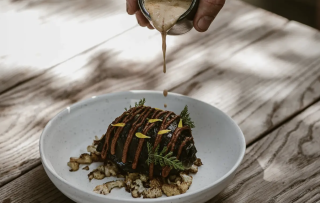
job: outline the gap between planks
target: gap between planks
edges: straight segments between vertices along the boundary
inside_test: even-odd
[[[95,45],[94,45],[83,51],[74,55],[67,59],[56,64],[57,65],[52,66],[41,72],[40,73],[25,79],[5,89],[0,92],[0,96],[3,94],[12,90],[19,86],[29,82],[43,75],[50,70],[56,67],[73,59],[77,57],[95,49],[113,39],[118,37],[118,36],[122,35],[127,32],[137,27],[137,25],[132,27],[131,27],[124,31],[120,33],[119,33],[112,37]]]
[[[265,38],[278,31],[280,29],[275,29],[268,32],[264,35],[245,46],[238,49],[231,53],[230,57],[244,49],[249,46]],[[120,35],[121,35],[134,28],[134,27],[130,29],[129,29],[126,31],[115,36],[110,39],[106,40],[106,41],[99,44],[79,54],[78,54],[71,58],[65,61],[65,62],[71,60],[72,59],[79,55],[86,53],[94,49],[94,48],[98,48],[99,46]],[[42,164],[39,157],[39,159],[30,167],[29,167],[21,174],[14,179],[13,179],[2,186],[2,187],[24,174],[27,173]],[[204,70],[198,73],[195,77],[198,75],[202,74],[210,69],[211,69],[211,67],[209,68]],[[26,82],[33,80],[34,79],[44,74],[45,74],[45,72],[41,74],[38,74],[40,75],[34,77],[29,80],[26,80]],[[183,85],[181,84],[174,87],[169,91]],[[228,59],[224,59],[226,60],[223,60],[219,63],[215,65],[218,65]],[[60,65],[60,64],[65,63],[63,62],[60,63],[55,66],[51,68],[53,68]],[[15,86],[8,90],[14,89]],[[21,84],[25,83],[25,82],[21,82]],[[283,25],[285,26],[288,22]],[[48,68],[47,72],[49,70]],[[1,96],[1,92],[0,94]]]
[[[209,34],[211,33],[204,34],[205,37],[200,40],[199,43],[204,43],[203,40],[211,40],[210,42],[216,45],[215,52],[219,53],[223,51],[224,52],[214,59],[216,63],[217,63],[225,58],[229,58],[233,50],[237,50],[241,47],[245,46],[252,41],[259,38],[266,33],[271,29],[274,29],[274,27],[282,27],[286,20],[256,8],[245,5],[238,5],[242,2],[232,2],[230,7],[226,7],[230,11],[220,14],[220,21],[218,17],[211,29],[211,32],[215,31],[214,37]],[[24,103],[23,101],[24,100],[20,101],[24,91],[26,91],[36,83],[37,89],[31,88],[35,97],[40,96],[49,88],[50,96],[54,99],[57,95],[58,98],[63,97],[72,97],[70,101],[68,100],[61,102],[51,104],[51,101],[36,102],[37,110],[48,106],[49,104],[51,107],[51,111],[44,114],[48,115],[52,115],[52,111],[55,109],[60,109],[64,106],[74,102],[80,99],[85,95],[92,94],[92,92],[96,92],[98,94],[102,91],[99,86],[103,87],[103,91],[106,91],[105,86],[107,84],[100,83],[90,87],[93,84],[86,86],[87,90],[78,89],[81,90],[81,95],[75,94],[74,96],[74,92],[69,92],[68,87],[75,91],[70,85],[76,86],[79,82],[70,81],[66,82],[64,78],[60,76],[56,73],[57,69],[65,69],[71,66],[68,61],[59,67],[52,69],[45,74],[38,78],[20,86],[15,89],[9,94],[9,92],[3,95],[4,103],[3,109],[7,106],[6,102],[14,98],[14,103],[10,102],[8,108],[9,112],[5,112],[10,114],[10,106],[12,105],[16,106],[15,103],[19,106],[19,108],[14,108],[14,112],[18,113],[20,108],[25,112],[25,108],[27,108],[30,102],[30,108],[34,108],[31,98],[28,99],[28,104]],[[174,46],[171,51],[175,49],[180,49],[179,46],[184,45],[190,45],[190,47],[186,46],[182,53],[177,52],[178,56],[175,57],[178,59],[179,54],[186,56],[185,53],[189,53],[191,49],[191,56],[196,47],[193,46],[199,46],[198,42],[190,43],[190,38],[194,38],[199,34],[194,31],[187,35],[180,38],[178,43],[175,48]],[[127,44],[123,47],[118,47],[117,41],[112,40],[105,46],[99,47],[98,50],[94,49],[93,53],[87,53],[82,57],[86,60],[90,60],[93,55],[100,52],[104,52],[106,47],[109,49],[114,46],[120,50],[120,52],[125,52],[121,49],[127,50],[135,46],[138,42],[134,42]],[[149,84],[149,82],[145,82],[141,84],[138,79],[138,86],[136,80],[130,81],[119,86],[112,82],[109,86],[115,86],[111,88],[113,89],[122,90],[127,88],[125,87],[132,87],[136,86],[140,89],[146,87],[144,86]],[[21,129],[17,132],[23,131],[23,136],[20,141],[26,140],[28,136],[33,136],[39,133],[40,129],[36,130],[30,129]],[[132,34],[132,36],[139,36],[144,40],[149,37],[147,35],[153,36],[154,34],[147,32],[140,33],[139,28],[137,28]],[[182,63],[178,60],[172,60],[168,63],[173,66],[171,70],[179,69]],[[40,113],[38,116],[32,116],[31,120],[39,120],[34,122],[38,125],[42,124],[45,120]],[[184,75],[184,77],[178,79],[180,81],[187,80],[194,75],[194,73],[200,70],[198,70],[192,69],[194,70],[188,71],[188,75]],[[251,29],[255,31],[255,32],[251,34],[247,42],[243,40],[239,42],[239,37],[247,36]],[[13,178],[19,176],[26,172],[25,169],[28,167],[23,167],[22,171],[17,170],[17,172],[10,174],[15,176],[11,177]],[[170,76],[167,86],[177,83],[177,77],[171,78]],[[267,21],[263,21],[265,26],[261,27],[261,20],[260,22],[261,16],[267,16],[269,17]],[[145,57],[141,58],[146,64],[152,63],[154,59],[158,59],[156,55],[155,57],[150,59],[146,62]],[[145,77],[149,78],[150,73],[145,71],[141,71],[139,75]],[[234,46],[230,47],[226,50],[224,49],[229,46],[224,45],[226,41],[234,43]],[[122,42],[127,38],[129,34],[123,35],[118,39]],[[131,72],[134,67],[135,68],[138,70],[146,68],[140,66],[135,67],[136,66],[130,66]],[[243,24],[247,26],[237,27],[235,32],[233,25]],[[91,66],[95,66],[97,64],[90,64],[90,66],[85,68],[80,67],[76,69],[83,69],[88,70]],[[63,92],[55,90],[60,86],[63,87]],[[158,88],[162,88],[163,83],[156,84]],[[8,139],[14,140],[7,133],[3,136],[9,136]],[[153,43],[158,41],[158,38],[154,38],[156,39],[149,42]],[[24,125],[15,118],[14,121],[20,123],[20,125]],[[169,74],[166,76],[167,80],[169,76],[175,73],[174,72]],[[80,56],[75,59],[69,61],[77,61]],[[112,62],[109,61],[109,66],[113,66]],[[20,169],[19,166],[14,165],[16,169]],[[212,49],[208,50],[204,49],[204,51],[208,51],[212,52]],[[118,85],[121,81],[121,77],[117,83]],[[60,79],[53,80],[56,76]],[[23,106],[18,105],[23,102],[24,104]],[[232,17],[239,16],[236,18],[230,18],[231,15]],[[247,25],[245,22],[248,22],[248,18],[250,21]],[[9,164],[7,168],[13,167]],[[234,11],[234,8],[240,8],[241,8]],[[119,65],[119,60],[115,62]],[[41,116],[41,121],[37,117]],[[204,48],[209,48],[211,47],[204,46]],[[224,34],[226,33],[231,33],[228,35]],[[110,47],[110,43],[114,43]],[[161,62],[157,65],[161,66]],[[41,77],[45,75],[49,77]],[[108,78],[108,74],[104,76]],[[129,65],[123,64],[127,67]],[[153,87],[148,86],[149,89]],[[28,126],[30,124],[24,123]],[[115,54],[112,58],[116,57]],[[252,22],[250,19],[254,19]],[[160,55],[160,48],[159,50],[158,50]],[[133,53],[129,51],[131,55]],[[97,67],[100,67],[99,63]],[[14,95],[20,95],[17,97]],[[13,133],[16,129],[13,129]],[[32,133],[28,132],[32,130]],[[102,69],[105,70],[110,70],[108,69]],[[155,77],[151,75],[152,78]],[[47,104],[43,106],[46,102]],[[2,146],[5,148],[7,146]],[[36,152],[33,150],[34,154]],[[84,71],[82,70],[77,72]],[[155,74],[157,75],[157,71]],[[47,78],[51,78],[50,80]]]
[[[317,156],[320,156],[317,150],[311,150],[317,147],[315,142],[320,141],[319,137],[315,137],[320,128],[320,119],[319,115],[320,109],[320,102],[318,102],[289,122],[283,126],[257,142],[253,145],[247,148],[245,157],[239,168],[233,181],[227,188],[207,203],[226,202],[264,202],[273,203],[279,201],[287,201],[289,199],[293,202],[313,202],[320,197],[315,195],[320,191],[320,186],[316,178],[320,176],[320,172],[317,168],[320,162]],[[28,202],[39,201],[53,202],[58,199],[62,201],[72,202],[54,186],[47,176],[42,166],[36,168],[3,187],[3,194],[0,193],[0,198],[7,199],[15,202],[30,201]],[[312,144],[314,147],[303,147],[304,144]],[[21,191],[25,191],[22,195],[21,196]],[[302,157],[307,155],[307,158]],[[267,188],[264,191],[263,187]],[[277,170],[281,168],[284,170]]]
[[[89,4],[87,0],[69,1],[35,0],[37,1],[5,1],[0,2],[0,20],[0,27],[2,26],[4,30],[0,36],[0,44],[5,45],[0,48],[0,92],[4,93],[5,90],[18,83],[20,84],[32,79],[47,69],[67,60],[73,56],[114,36],[138,24],[135,19],[127,15],[124,1],[118,1],[108,2],[101,0],[92,0]],[[29,29],[24,28],[29,27]]]
[[[295,22],[291,21],[286,27],[278,32],[273,33],[268,37],[254,44],[232,58],[220,64],[213,69],[203,72],[180,86],[173,89],[175,92],[184,94],[194,97],[218,107],[229,114],[239,124],[245,135],[247,140],[247,144],[251,143],[263,133],[272,131],[275,127],[296,114],[297,114],[319,99],[319,84],[320,80],[319,69],[319,62],[320,51],[319,46],[320,38],[320,34],[310,29]],[[300,47],[308,47],[310,51],[307,56]],[[252,129],[253,125],[256,128],[253,133]]]
[[[282,121],[273,126],[273,127],[265,132],[258,136],[245,146],[247,146],[247,148],[252,146],[254,144],[259,141],[265,137],[269,134],[274,132],[275,131],[280,127],[286,124],[291,121],[296,117],[304,112],[314,105],[320,102],[320,97],[318,97],[312,102],[308,105],[294,113]]]
[[[319,168],[320,164],[318,146],[320,142],[319,136],[320,122],[320,102],[317,102],[289,122],[279,128],[249,147],[246,151],[246,155],[238,170],[232,183],[223,191],[217,196],[208,202],[212,203],[219,202],[266,202],[270,203],[279,202],[297,202],[301,203],[308,202],[316,202],[314,197],[320,192],[320,184],[318,180],[320,176],[320,172]]]

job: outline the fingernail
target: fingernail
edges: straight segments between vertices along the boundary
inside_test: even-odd
[[[201,18],[198,22],[198,26],[202,31],[206,31],[208,29],[214,18],[209,16],[205,16]]]

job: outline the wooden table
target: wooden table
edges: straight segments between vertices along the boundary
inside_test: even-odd
[[[44,171],[39,158],[38,143],[39,137],[45,125],[58,111],[75,102],[99,94],[136,89],[162,90],[166,88],[174,92],[194,97],[218,107],[229,115],[239,124],[245,135],[247,144],[246,155],[231,185],[209,202],[320,202],[320,33],[314,29],[235,0],[228,0],[227,4],[208,32],[204,33],[191,32],[179,37],[168,37],[168,71],[166,75],[161,73],[161,45],[159,33],[138,27],[135,18],[125,13],[125,1],[85,0],[56,1],[52,0],[29,1],[0,1],[0,119],[0,202],[72,202],[51,183]]]

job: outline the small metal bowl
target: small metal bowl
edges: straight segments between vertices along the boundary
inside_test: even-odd
[[[190,31],[193,27],[193,20],[195,16],[196,12],[198,8],[199,2],[198,0],[193,0],[193,1],[190,7],[185,13],[181,15],[176,24],[169,30],[167,34],[170,35],[181,35],[186,33]],[[144,16],[148,19],[151,24],[152,26],[153,24],[150,15],[146,9],[144,5],[144,0],[138,0],[138,3],[141,10]]]

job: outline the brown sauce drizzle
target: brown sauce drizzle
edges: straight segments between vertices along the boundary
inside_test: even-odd
[[[105,139],[104,146],[103,144],[103,149],[101,153],[101,156],[104,160],[106,157],[109,145],[108,142],[109,144],[109,140],[110,134],[114,128],[113,126],[109,125],[109,126],[105,135],[106,138]],[[124,112],[121,116],[116,119],[115,120],[112,124],[114,124],[119,123],[120,119],[121,121],[122,119],[126,114]]]
[[[114,155],[115,153],[115,149],[116,143],[119,137],[119,136],[123,129],[123,127],[118,127],[117,131],[116,132],[112,141],[111,150],[111,154]],[[132,120],[133,119],[135,119],[133,118],[143,110],[141,109],[137,110],[138,111],[131,113],[133,114],[130,114],[124,119],[123,123],[126,123]]]
[[[168,90],[165,89],[163,92],[164,97],[167,97],[168,93]]]
[[[163,73],[166,73],[166,35],[167,35],[166,31],[165,31],[161,33],[162,37],[162,44],[163,58],[163,62],[164,60],[163,65]],[[164,30],[164,26],[163,24],[163,28]]]
[[[179,127],[175,129],[175,130],[169,143],[167,147],[167,151],[164,153],[168,153],[168,151],[173,151],[174,149],[175,143],[177,140],[182,131],[185,130],[189,129],[191,131],[190,127],[186,126],[185,126],[181,128],[179,128]]]
[[[109,125],[108,129],[105,136],[106,136],[105,141],[102,152],[101,151],[101,156],[104,160],[106,158],[109,147],[109,140],[111,132],[113,131],[115,127],[111,125]],[[125,112],[112,123],[113,124],[115,124],[121,122],[121,121],[129,112],[129,116],[131,112],[133,113],[137,110],[139,112],[141,111],[141,107],[132,107],[134,108],[130,109],[131,111]]]
[[[167,154],[171,146],[171,150],[169,151],[173,152],[175,145],[176,142],[178,138],[182,131],[186,130],[190,130],[191,132],[191,130],[189,126],[185,126],[181,128],[176,128],[174,133],[171,139],[171,140],[168,145],[167,150],[165,153]],[[169,174],[171,170],[171,168],[167,166],[165,166],[164,168],[163,166],[162,173],[162,177],[167,177]]]
[[[138,161],[140,154],[140,153],[142,149],[143,142],[142,143],[141,145],[141,141],[145,141],[143,140],[145,139],[140,139],[139,142],[136,152],[133,163],[132,164],[132,169],[136,169]],[[144,123],[144,122],[153,109],[149,109],[148,111],[142,119],[141,122]],[[142,132],[142,134],[146,134],[145,131],[145,130],[147,127],[149,123],[147,123],[147,124]],[[134,132],[135,134],[135,132],[134,130],[132,133],[132,137]],[[137,156],[138,150],[139,152],[138,158]],[[129,145],[126,150],[127,152],[128,150]],[[139,145],[142,148],[140,149],[139,150]],[[148,108],[150,108],[149,106]],[[122,155],[123,157],[123,154]]]
[[[182,152],[183,147],[188,143],[186,142],[193,140],[193,137],[186,137],[185,140],[184,140],[179,148],[178,155],[177,153],[177,158],[178,160]]]
[[[149,167],[149,179],[152,180],[153,179],[153,175],[154,163],[151,163]]]
[[[144,140],[145,139],[140,139],[138,145],[132,166],[133,169],[136,169],[139,157],[143,146]],[[144,134],[146,135],[149,130],[156,124],[154,123],[147,123],[143,131],[143,135]],[[152,117],[152,119],[157,118],[158,118],[163,114],[167,112],[160,112],[158,113],[154,113]]]
[[[164,178],[168,176],[171,170],[172,169],[168,166],[164,166],[166,167],[163,167],[162,172],[162,177],[164,177]]]
[[[136,169],[139,157],[142,150],[142,149],[145,139],[140,139],[139,142],[136,152],[132,166],[133,169]],[[143,131],[143,135],[144,134],[146,135],[149,130],[156,124],[154,123],[148,123]]]
[[[177,158],[178,160],[182,152],[183,147],[185,146],[188,141],[193,140],[193,137],[189,137],[185,138],[185,139],[179,148],[179,150],[177,156]],[[162,171],[162,175],[163,177],[167,177],[169,174],[171,170],[171,168],[167,166],[163,167]],[[172,149],[171,151],[173,151]]]
[[[153,153],[154,151],[158,145],[161,141],[162,137],[162,134],[157,134],[157,137],[156,137],[153,149]],[[159,131],[162,130],[166,129],[165,127],[164,129],[165,123],[165,122],[167,119],[173,112],[169,112],[165,117],[163,120],[161,125]],[[166,113],[168,112],[164,112],[162,113]],[[159,117],[161,116],[160,114]]]
[[[168,112],[168,114],[164,117],[161,125],[160,130],[164,130],[164,127],[167,121],[167,120],[169,117],[173,112]]]
[[[164,130],[168,128],[172,122],[173,122],[177,119],[180,119],[180,116],[176,115],[172,117],[169,121],[167,121],[174,112],[168,111],[156,110],[150,107],[141,106],[139,107],[132,107],[129,111],[125,112],[111,124],[115,124],[120,122],[125,123],[130,122],[137,114],[141,113],[139,117],[132,125],[127,137],[124,147],[122,157],[122,162],[126,164],[127,158],[128,150],[134,134],[139,127],[144,124],[146,120],[150,113],[152,113],[151,119],[158,119],[164,115],[165,115],[159,130]],[[175,144],[178,138],[182,131],[187,130],[191,131],[190,126],[185,126],[181,128],[177,127],[174,132],[168,145],[168,148],[166,152],[174,150]],[[109,125],[108,129],[105,135],[106,137],[101,155],[104,160],[106,158],[109,146],[109,140],[111,133],[115,127]],[[133,169],[136,169],[138,162],[143,146],[145,139],[139,139],[138,147],[137,147],[132,166]],[[111,146],[111,154],[115,154],[115,149],[117,141],[124,127],[119,127],[116,132],[113,138]],[[187,143],[189,141],[194,139],[191,137],[187,137],[183,142],[180,147],[177,156],[177,160],[180,156],[183,148]],[[146,135],[148,132],[156,123],[146,123],[146,125],[142,131],[142,133]],[[166,177],[169,175],[171,168],[165,165],[162,170],[162,176]],[[153,148],[153,150],[161,143],[162,135],[157,134]],[[149,169],[149,178],[152,179],[153,177],[153,172],[154,164],[150,164]],[[129,112],[129,114],[126,118],[126,116]]]
[[[148,114],[146,115],[148,108],[145,108],[144,112],[140,115],[138,119],[132,124],[133,128],[131,128],[128,135],[124,146],[122,158],[122,162],[125,163],[126,163],[129,146],[134,135],[134,134],[139,127],[144,123],[144,119]],[[137,122],[141,121],[140,122],[140,123]]]
[[[163,129],[167,129],[170,125],[170,124],[176,120],[177,119],[181,117],[177,115],[175,116],[170,120],[167,122]]]

